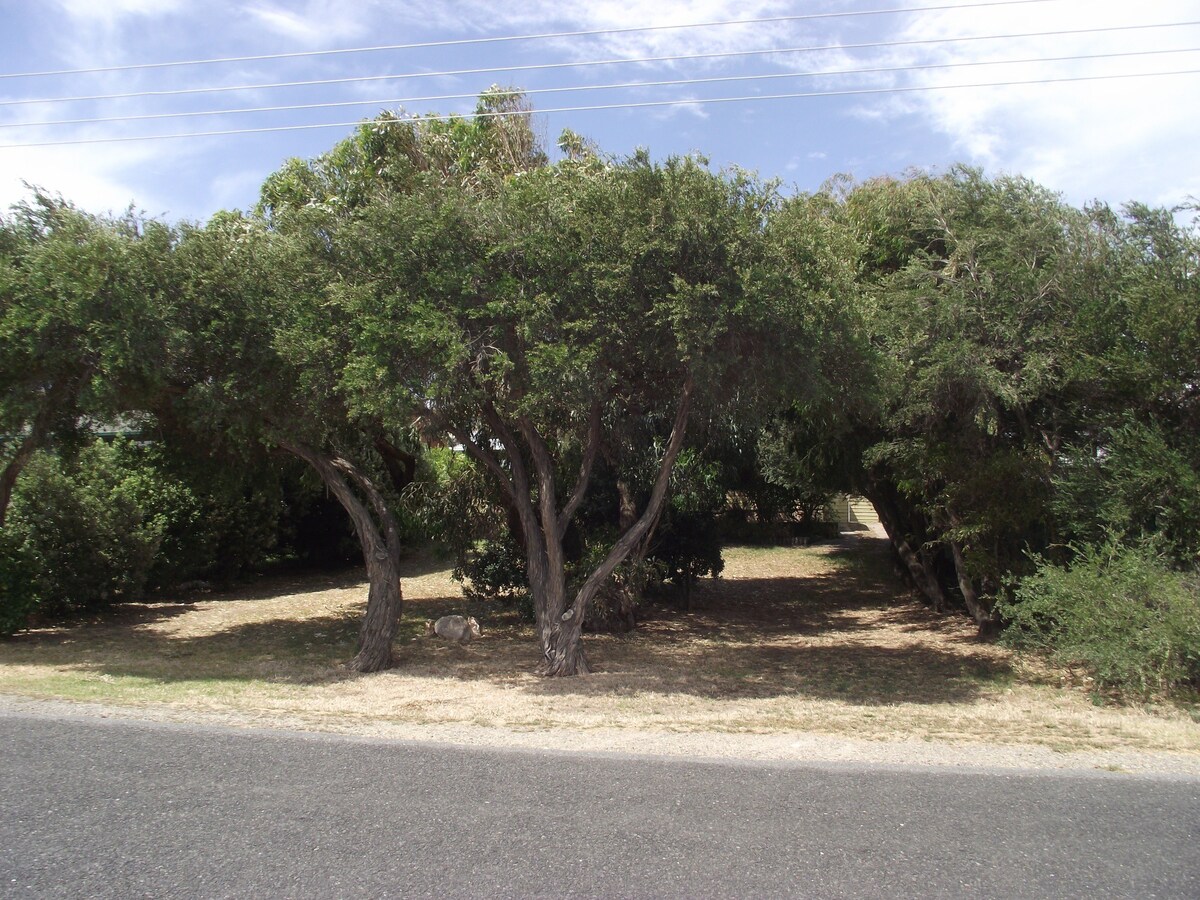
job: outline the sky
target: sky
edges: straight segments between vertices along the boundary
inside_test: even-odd
[[[527,90],[548,148],[567,127],[618,157],[644,147],[655,157],[700,152],[716,167],[739,166],[782,181],[786,190],[813,191],[838,173],[860,179],[971,163],[993,174],[1022,174],[1060,193],[1071,203],[1139,201],[1170,208],[1200,195],[1200,0],[1008,0],[652,0],[528,0],[509,6],[486,0],[0,0],[0,209],[27,198],[32,184],[98,213],[133,208],[168,221],[203,221],[220,209],[252,207],[263,179],[291,157],[316,157],[381,109],[470,114],[477,94],[494,83]]]

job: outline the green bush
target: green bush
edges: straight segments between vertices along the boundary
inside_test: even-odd
[[[519,548],[510,540],[503,539],[491,540],[476,541],[474,546],[461,554],[453,571],[453,577],[462,584],[467,595],[476,599],[518,602],[528,593],[528,581],[525,561]]]
[[[1107,534],[1120,532],[1131,542],[1151,542],[1177,566],[1186,567],[1200,563],[1200,470],[1194,436],[1189,444],[1161,427],[1129,421],[1105,431],[1102,454],[1088,448],[1073,448],[1066,453],[1055,482],[1055,494],[1052,507],[1061,532],[1069,542],[1101,544]]]
[[[140,460],[141,450],[126,441],[96,442],[82,448],[73,460],[43,453],[35,456],[22,475],[6,527],[16,548],[34,569],[35,592],[40,599],[39,610],[50,615],[95,608],[120,599],[135,599],[143,594],[171,523],[186,516],[192,499],[184,487],[165,482]]]
[[[1186,683],[1200,686],[1200,582],[1197,577],[1173,570],[1147,547],[1125,547],[1113,542],[1078,549],[1074,561],[1066,568],[1039,559],[1035,573],[1021,581],[1011,600],[1001,602],[997,608],[1008,623],[1002,639],[1011,646],[1044,651],[1060,662],[1086,665],[1101,686],[1140,697],[1162,694]]]
[[[22,548],[12,538],[8,532],[0,533],[0,638],[9,637],[24,627],[38,604],[35,582],[36,570]]]
[[[280,497],[285,473],[266,458],[240,466],[178,454],[162,444],[143,446],[123,439],[108,442],[99,439],[71,454],[37,453],[21,476],[6,525],[0,560],[4,565],[4,616],[8,632],[21,628],[31,610],[50,617],[96,609],[112,603],[139,599],[145,592],[197,578],[227,580],[264,561],[278,546],[284,505]]]

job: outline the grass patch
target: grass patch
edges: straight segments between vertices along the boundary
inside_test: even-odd
[[[388,734],[399,728],[468,728],[528,737],[549,732],[660,735],[750,735],[784,737],[804,732],[880,741],[911,740],[1027,744],[1062,750],[1122,748],[1200,752],[1196,707],[1096,708],[1072,672],[978,639],[968,619],[936,616],[896,583],[885,544],[870,538],[853,537],[815,547],[728,547],[724,575],[696,586],[692,612],[652,605],[634,634],[587,636],[587,651],[596,674],[579,679],[541,679],[533,629],[504,607],[464,597],[443,563],[431,558],[411,559],[402,579],[407,608],[396,647],[400,668],[370,676],[351,674],[340,665],[352,656],[366,590],[356,572],[334,577],[275,577],[236,592],[162,599],[116,609],[102,620],[27,632],[0,644],[0,693],[210,713],[340,731]],[[466,648],[425,637],[424,621],[455,613],[477,617],[484,636]]]

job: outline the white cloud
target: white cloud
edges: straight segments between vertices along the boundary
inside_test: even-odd
[[[1186,75],[1054,83],[1054,79],[1166,71],[1200,66],[1200,53],[1180,54],[967,67],[953,70],[928,70],[894,78],[892,83],[922,85],[1018,82],[1038,83],[915,93],[864,106],[890,118],[914,114],[926,119],[969,162],[1027,175],[1079,202],[1097,197],[1116,202],[1130,198],[1168,204],[1180,201],[1198,186],[1193,150],[1200,142],[1200,119],[1193,114],[1200,76]],[[915,15],[895,39],[908,40],[1091,29],[1194,19],[1195,5],[1173,0],[1135,7],[1122,0],[1094,0],[973,11],[969,16],[950,11]],[[1196,46],[1197,29],[1173,27],[924,45],[896,52],[892,58],[905,64],[956,63],[1003,59],[1038,59]]]
[[[345,3],[334,0],[309,0],[302,4],[279,5],[271,2],[245,7],[244,12],[256,24],[277,35],[305,46],[318,46],[327,47],[346,40],[363,37],[370,32],[370,24],[374,3]]]
[[[786,0],[602,0],[579,4],[564,4],[556,0],[535,0],[501,7],[488,0],[461,0],[432,5],[425,20],[429,25],[462,33],[511,34],[654,28],[663,30],[628,31],[552,41],[529,42],[523,46],[533,50],[550,46],[577,59],[602,55],[617,57],[637,57],[761,49],[773,45],[796,30],[786,22],[760,26],[727,26],[716,28],[664,28],[698,22],[745,20],[795,13],[795,4]],[[405,4],[408,11],[418,4]]]
[[[185,7],[187,0],[54,0],[56,4],[65,13],[73,19],[98,21],[111,25],[123,19],[134,17],[160,17],[174,13]]]
[[[687,115],[703,121],[710,118],[710,114],[703,104],[696,102],[694,98],[686,98],[666,106],[648,108],[653,110],[652,115],[659,120],[664,120],[676,118],[682,115]]]
[[[30,192],[23,182],[53,194],[60,194],[83,209],[95,212],[119,212],[134,204],[141,208],[152,209],[153,198],[145,196],[145,189],[133,187],[137,181],[126,176],[126,168],[130,160],[128,152],[97,151],[89,158],[89,165],[79,165],[76,148],[39,148],[26,150],[5,149],[3,173],[0,177],[0,210],[30,198]]]

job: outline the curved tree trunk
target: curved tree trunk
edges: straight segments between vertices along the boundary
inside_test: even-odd
[[[392,649],[401,617],[403,599],[398,567],[389,554],[384,554],[385,560],[374,559],[367,567],[369,581],[368,602],[360,630],[356,655],[348,664],[349,669],[366,673],[385,670],[394,666]]]
[[[24,438],[14,455],[0,475],[0,529],[3,529],[7,513],[18,477],[38,446],[39,441],[32,432]]]
[[[982,632],[991,625],[992,615],[980,599],[966,565],[961,546],[957,541],[948,541],[952,553],[958,584],[968,611]]]
[[[946,596],[936,575],[918,552],[909,543],[906,537],[907,528],[898,503],[888,488],[873,480],[869,485],[863,488],[863,492],[873,504],[896,552],[916,587],[938,613],[948,613],[950,609]]]
[[[384,670],[394,665],[392,646],[398,630],[402,611],[402,596],[399,574],[400,552],[399,529],[379,490],[350,462],[340,457],[319,452],[304,445],[281,442],[280,446],[312,467],[350,516],[362,550],[369,583],[367,606],[360,631],[356,656],[347,664],[350,669],[364,673]],[[362,501],[352,488],[350,481],[363,492],[375,513]]]
[[[990,632],[996,625],[996,618],[980,597],[977,591],[963,552],[961,542],[948,539],[946,542],[950,547],[958,585],[967,609],[982,634]],[[946,510],[951,527],[958,528],[962,525],[961,519],[951,510]]]

